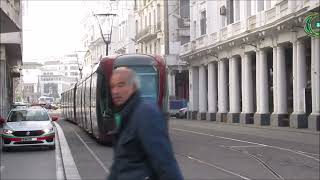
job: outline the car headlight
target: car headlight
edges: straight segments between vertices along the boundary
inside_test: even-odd
[[[8,129],[3,129],[3,133],[6,134],[12,134],[14,132],[12,130]]]
[[[54,130],[52,126],[51,128],[47,128],[43,129],[44,133],[47,133],[55,131]]]

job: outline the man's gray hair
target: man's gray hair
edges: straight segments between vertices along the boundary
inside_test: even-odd
[[[132,85],[133,84],[138,90],[140,87],[140,80],[135,71],[127,67],[120,67],[116,68],[113,72],[114,73],[118,73],[127,72],[128,74],[128,84]]]

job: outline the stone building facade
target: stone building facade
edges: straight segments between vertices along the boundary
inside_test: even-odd
[[[295,128],[309,128],[319,130],[320,122],[320,58],[319,49],[320,39],[307,34],[304,29],[305,23],[304,19],[313,12],[319,12],[319,1],[315,0],[298,1],[294,0],[258,0],[236,1],[232,0],[216,1],[197,1],[193,0],[190,5],[191,13],[191,42],[182,46],[180,57],[190,64],[189,71],[189,86],[190,96],[188,119],[200,119],[215,120],[221,122],[278,126],[289,126]]]

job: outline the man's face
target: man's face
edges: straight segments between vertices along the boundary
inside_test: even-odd
[[[122,73],[117,73],[112,75],[110,83],[111,88],[111,92],[112,98],[114,105],[119,106],[123,105],[134,92],[135,90],[135,88],[133,84],[128,84],[128,73],[124,73],[126,72]]]

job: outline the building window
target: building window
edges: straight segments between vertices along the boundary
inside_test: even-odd
[[[233,2],[235,3],[233,4],[234,8],[234,16],[235,22],[239,21],[240,19],[240,1],[237,0]]]
[[[206,11],[205,10],[201,12],[200,27],[201,31],[201,35],[207,34],[206,33],[206,28],[207,24],[206,19]]]
[[[197,25],[196,21],[193,21],[193,39],[197,38],[196,37],[197,29],[196,23]]]
[[[153,22],[154,20],[153,24],[156,25],[156,21],[157,23],[156,18],[156,10],[154,8],[153,15]]]
[[[231,24],[234,23],[234,0],[227,0],[227,24]]]
[[[157,51],[159,55],[161,52],[161,46],[160,39],[157,39],[157,48],[158,46]]]
[[[151,55],[152,53],[152,44],[150,44],[150,51],[149,49]]]
[[[161,15],[160,12],[161,14],[160,8],[160,4],[157,4],[157,21],[158,23],[161,22]]]
[[[259,12],[264,10],[264,0],[257,0],[257,11]]]
[[[145,28],[147,28],[147,16],[145,16]]]
[[[139,25],[138,24],[138,20],[136,20],[136,25],[135,23],[136,27],[136,33],[138,33],[138,29]]]
[[[149,26],[151,26],[151,13],[149,13]]]

